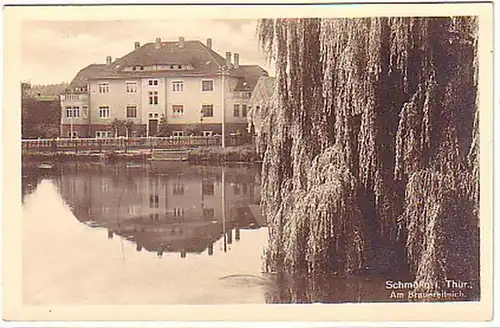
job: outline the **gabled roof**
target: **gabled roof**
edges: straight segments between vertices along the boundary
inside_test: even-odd
[[[234,69],[230,71],[230,75],[235,75],[240,77],[240,79],[235,87],[235,91],[250,91],[254,89],[260,77],[267,76],[267,72],[258,65],[240,65],[238,69]]]
[[[226,61],[224,58],[200,41],[184,41],[184,47],[179,47],[179,41],[161,42],[161,46],[158,50],[155,43],[147,43],[122,57],[117,59],[112,63],[108,65],[104,64],[93,64],[86,67],[80,71],[70,84],[70,88],[81,87],[85,86],[88,80],[97,79],[124,79],[143,78],[166,77],[204,77],[217,76],[219,72],[219,68],[225,65]],[[239,79],[234,91],[252,91],[260,77],[268,73],[258,65],[241,65],[237,68],[232,67],[229,71],[229,75]],[[193,69],[185,70],[170,70],[156,71],[139,70],[133,71],[124,69],[133,66],[143,66],[160,65],[175,65],[186,64],[190,65]]]
[[[111,67],[109,65],[101,64],[92,64],[80,70],[75,77],[70,83],[69,88],[74,89],[72,88],[82,87],[86,86],[88,80],[94,76],[103,74],[107,71],[111,71]]]
[[[116,60],[113,65],[116,70],[121,70],[125,67],[129,66],[138,65],[173,64],[189,64],[193,66],[195,70],[217,70],[219,66],[224,65],[225,59],[199,41],[185,41],[183,47],[179,47],[179,42],[161,42],[161,46],[158,50],[155,43],[148,43],[131,52],[123,57]]]

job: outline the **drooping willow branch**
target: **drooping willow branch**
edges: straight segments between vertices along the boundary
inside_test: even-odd
[[[276,80],[273,98],[262,111],[262,136],[260,148],[264,153],[262,196],[262,210],[269,223],[270,242],[267,254],[272,270],[284,266],[294,271],[351,273],[365,264],[367,250],[377,242],[397,243],[398,222],[407,233],[404,244],[413,274],[421,280],[431,280],[451,274],[454,263],[438,261],[441,257],[452,259],[449,249],[452,245],[440,239],[444,229],[454,228],[454,222],[477,227],[478,183],[477,24],[476,17],[427,18],[391,18],[321,19],[264,19],[259,22],[258,33],[263,50],[276,65]],[[460,222],[454,217],[456,208],[463,208]],[[463,251],[473,252],[470,247]]]

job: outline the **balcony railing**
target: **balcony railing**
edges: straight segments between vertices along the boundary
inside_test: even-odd
[[[88,94],[84,93],[70,93],[66,94],[62,94],[60,100],[63,101],[67,102],[76,101],[84,101],[88,100]]]
[[[240,91],[242,92],[233,92],[232,94],[232,98],[235,99],[250,99],[251,97],[251,92],[245,91],[246,92]]]

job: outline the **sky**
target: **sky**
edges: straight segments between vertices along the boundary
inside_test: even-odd
[[[133,51],[135,40],[143,44],[154,41],[158,36],[164,41],[176,41],[179,37],[183,37],[187,40],[198,40],[206,43],[206,38],[212,38],[212,48],[224,58],[227,51],[240,54],[240,64],[257,64],[269,71],[270,75],[274,75],[271,67],[267,62],[259,46],[256,34],[257,20],[189,20],[175,20],[153,21],[149,20],[109,21],[27,21],[23,23],[22,40],[22,60],[21,77],[23,81],[29,81],[33,84],[52,84],[71,81],[79,70],[90,64],[105,64],[106,56],[110,56],[114,59]]]

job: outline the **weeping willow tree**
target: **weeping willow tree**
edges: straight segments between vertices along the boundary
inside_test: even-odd
[[[262,120],[262,210],[269,223],[269,246],[266,253],[268,270],[298,273],[326,273],[351,274],[367,266],[380,244],[403,250],[410,271],[418,281],[434,282],[445,277],[450,278],[472,279],[477,276],[478,189],[478,158],[477,21],[474,17],[425,18],[390,18],[320,19],[261,19],[257,33],[263,50],[276,67],[275,91]]]

